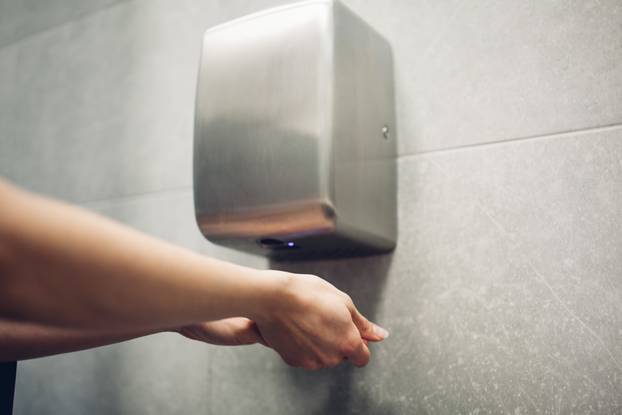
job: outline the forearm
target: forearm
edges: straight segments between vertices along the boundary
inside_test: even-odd
[[[145,330],[122,330],[110,331],[64,328],[31,323],[26,323],[7,320],[0,320],[0,362],[21,360],[87,349],[112,344],[155,333],[155,331]]]
[[[0,279],[0,314],[17,320],[43,322],[71,327],[86,327],[98,329],[154,330],[197,322],[236,316],[254,317],[254,313],[261,308],[279,282],[262,278],[259,271],[207,258],[150,237],[81,209],[26,193],[0,183],[0,254],[4,259]]]

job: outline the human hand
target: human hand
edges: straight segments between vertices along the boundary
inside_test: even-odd
[[[217,345],[235,346],[240,345],[248,345],[258,343],[265,344],[264,340],[259,332],[255,323],[251,320],[241,317],[236,317],[185,326],[175,331],[184,336],[191,339]]]
[[[379,342],[388,336],[388,331],[370,322],[359,313],[349,296],[322,279],[312,275],[299,275],[274,271],[266,271],[271,276],[281,280],[281,288],[273,298],[259,310],[257,316],[253,318],[266,345],[276,350],[287,364],[312,370],[335,366],[347,359],[360,368],[370,361],[370,352],[366,341]]]

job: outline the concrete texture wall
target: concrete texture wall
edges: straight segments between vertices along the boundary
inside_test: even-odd
[[[260,267],[271,266],[323,276],[351,294],[364,312],[391,330],[391,338],[373,348],[373,363],[361,370],[346,367],[312,373],[286,367],[273,352],[257,346],[235,349],[204,346],[167,333],[105,348],[19,363],[16,414],[143,414],[188,413],[196,414],[615,413],[622,411],[622,87],[622,4],[617,1],[571,1],[343,0],[391,41],[395,55],[399,153],[399,243],[393,255],[365,259],[277,264],[210,245],[199,235],[192,216],[191,161],[194,92],[201,33],[207,27],[284,1],[53,0],[47,2],[0,0],[0,174],[30,189],[86,206],[137,228],[205,254]]]

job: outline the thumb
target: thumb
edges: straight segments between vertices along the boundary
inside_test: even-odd
[[[249,320],[237,328],[235,335],[235,339],[236,338],[240,344],[250,344],[259,343],[267,347],[267,345],[256,324],[254,321]]]
[[[376,324],[371,322],[361,314],[356,308],[357,307],[352,306],[351,311],[353,321],[360,333],[362,338],[365,340],[377,342],[385,339],[389,336],[389,332],[385,329]]]

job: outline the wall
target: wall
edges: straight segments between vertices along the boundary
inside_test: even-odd
[[[373,348],[373,362],[362,371],[349,366],[313,373],[287,368],[273,353],[260,347],[226,349],[196,344],[167,333],[105,348],[19,363],[16,414],[199,413],[220,414],[585,413],[622,411],[622,192],[622,4],[616,1],[503,1],[345,0],[347,4],[392,42],[395,51],[399,149],[399,245],[394,254],[376,258],[272,266],[321,275],[350,293],[363,311],[392,330],[389,340]],[[276,0],[247,1],[145,0],[121,1],[0,1],[0,174],[30,189],[78,203],[150,233],[198,251],[253,266],[269,266],[263,260],[212,246],[200,237],[192,219],[191,160],[193,101],[200,37],[202,29],[246,13],[285,2]]]

